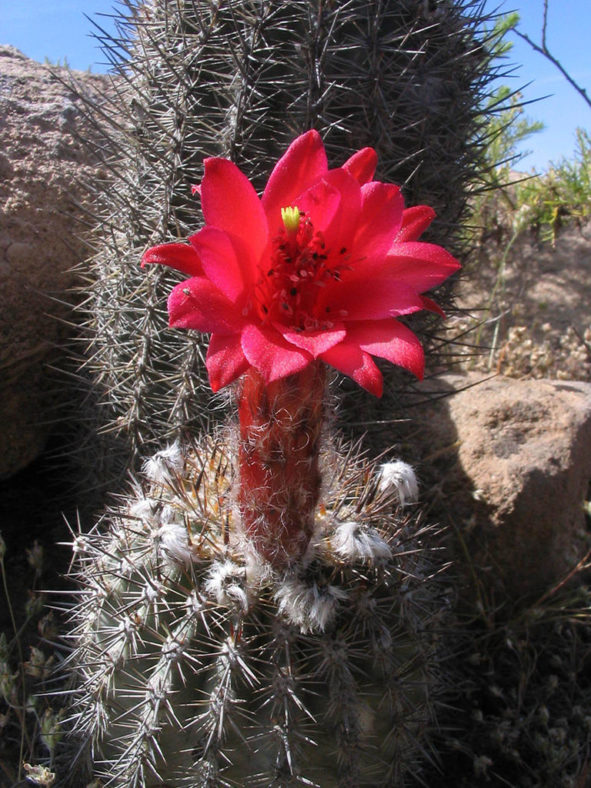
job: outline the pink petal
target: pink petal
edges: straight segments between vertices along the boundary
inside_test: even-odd
[[[420,296],[423,303],[423,308],[428,311],[434,312],[444,318],[446,318],[446,314],[437,303],[433,300],[425,296]]]
[[[384,320],[382,321],[370,321],[351,324],[348,329],[347,342],[357,344],[364,351],[372,355],[383,358],[410,371],[420,379],[424,376],[424,353],[420,342],[414,333],[406,326],[395,320]]]
[[[246,358],[250,364],[259,370],[267,383],[271,382],[302,370],[311,362],[312,358],[309,353],[286,342],[278,332],[273,329],[249,324],[243,327],[241,339],[242,349]]]
[[[395,243],[387,255],[383,265],[372,268],[372,275],[392,277],[411,286],[419,292],[423,292],[439,285],[452,274],[461,268],[460,263],[448,252],[440,246],[422,242],[408,242],[406,243]]]
[[[234,303],[244,291],[244,283],[240,265],[230,238],[226,233],[214,227],[207,226],[189,239],[200,257],[205,275],[219,290]]]
[[[206,358],[206,365],[212,390],[216,392],[221,388],[229,384],[245,372],[250,366],[243,353],[239,334],[224,335],[212,334],[210,340]]]
[[[202,277],[196,277],[182,282],[174,287],[168,300],[169,323],[171,327],[191,329],[206,333],[213,332],[224,334],[230,334],[240,330],[243,320],[241,314],[219,289],[207,279]]]
[[[240,240],[249,259],[243,263],[255,268],[267,244],[268,234],[266,218],[263,208],[254,188],[250,182],[233,162],[220,158],[208,158],[204,160],[205,173],[201,185],[201,193],[203,213],[207,224],[224,231]]]
[[[389,250],[401,226],[404,201],[398,187],[391,184],[385,184],[377,182],[371,182],[361,186],[361,195],[362,201],[357,230],[353,243],[355,256],[370,260],[381,259]]]
[[[344,327],[340,327],[327,330],[297,332],[288,330],[281,326],[276,324],[275,327],[289,343],[307,351],[315,358],[343,340],[347,333]]]
[[[281,208],[294,205],[294,199],[311,186],[327,172],[327,158],[322,140],[317,131],[311,130],[296,138],[291,144],[285,154],[279,159],[270,176],[262,197],[262,203],[267,216],[269,229],[272,236],[281,226]]]
[[[415,312],[423,309],[423,303],[420,296],[413,287],[392,278],[371,279],[363,281],[359,280],[336,283],[326,287],[321,292],[317,306],[317,314],[326,314],[332,319],[346,322],[361,320],[377,320]]]
[[[442,247],[432,244],[421,242],[400,243],[396,242],[384,258],[371,261],[365,261],[347,276],[347,284],[353,285],[354,280],[360,287],[369,278],[383,278],[394,279],[413,288],[416,292],[422,292],[437,286],[461,267],[460,263]]]
[[[361,205],[361,189],[356,180],[344,169],[331,170],[323,179],[338,191],[340,198],[337,210],[329,226],[325,229],[324,233],[327,249],[339,251],[344,248],[350,250],[353,236],[357,227]]]
[[[429,226],[436,216],[435,211],[428,206],[424,205],[409,207],[403,211],[402,224],[395,240],[397,242],[416,241],[420,236]]]
[[[296,198],[295,203],[300,211],[306,214],[307,218],[309,218],[315,230],[323,232],[330,224],[335,216],[340,204],[340,195],[339,191],[324,180],[322,180],[308,189]]]
[[[158,245],[147,250],[142,257],[141,266],[143,267],[148,264],[162,264],[180,271],[192,276],[198,276],[203,274],[203,269],[199,257],[193,248],[189,244],[183,243],[171,243]]]
[[[374,175],[378,160],[376,151],[373,148],[367,147],[360,150],[351,156],[342,167],[353,176],[361,185],[371,181]]]
[[[320,357],[323,361],[350,377],[368,391],[378,397],[382,397],[383,387],[383,380],[381,372],[372,360],[370,355],[360,349],[358,345],[345,341],[323,353]]]

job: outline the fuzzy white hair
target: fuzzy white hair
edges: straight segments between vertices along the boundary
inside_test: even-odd
[[[379,469],[379,490],[383,492],[396,491],[401,505],[403,507],[412,503],[416,503],[418,499],[419,489],[417,478],[413,468],[408,464],[401,460],[394,461],[382,464]]]

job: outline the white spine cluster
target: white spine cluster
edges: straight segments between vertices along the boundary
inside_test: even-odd
[[[158,536],[160,540],[160,547],[163,554],[167,559],[183,567],[188,568],[195,557],[193,547],[189,542],[189,536],[186,525],[174,522],[166,522],[158,529]]]
[[[213,562],[206,578],[204,585],[205,593],[221,605],[232,608],[237,607],[246,612],[249,607],[249,596],[245,582],[246,576],[245,569],[229,560]]]
[[[335,620],[340,604],[346,601],[347,595],[343,589],[333,585],[319,585],[315,582],[307,583],[296,577],[286,577],[278,587],[275,596],[279,611],[290,623],[299,627],[302,632],[324,632],[331,623]]]
[[[413,468],[408,464],[400,460],[385,463],[380,466],[379,473],[379,490],[382,492],[389,492],[396,491],[399,499],[400,505],[403,507],[418,501],[419,489],[417,478]]]
[[[381,563],[389,560],[393,554],[387,542],[372,528],[367,528],[354,521],[347,521],[337,526],[331,539],[334,550],[340,557],[346,560],[355,562],[359,561],[374,564]]]
[[[168,483],[182,472],[184,465],[184,456],[180,444],[176,442],[155,454],[144,463],[143,470],[147,478],[157,484],[164,484]]]

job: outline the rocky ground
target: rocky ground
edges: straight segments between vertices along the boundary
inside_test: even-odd
[[[454,374],[426,383],[428,391],[438,387],[444,398],[418,411],[406,443],[408,452],[414,451],[429,515],[444,525],[446,547],[452,552],[455,591],[460,594],[459,613],[465,624],[452,635],[456,689],[451,691],[439,719],[438,764],[423,777],[425,785],[442,787],[585,788],[591,785],[589,746],[591,726],[591,607],[589,550],[591,546],[591,316],[591,223],[562,228],[554,246],[525,231],[512,243],[507,232],[484,239],[467,268],[459,289],[459,305],[464,314],[448,321],[450,335],[460,335],[462,357]]]
[[[424,496],[433,517],[440,519],[450,531],[455,531],[475,562],[479,581],[500,605],[530,597],[559,581],[584,555],[589,546],[589,527],[582,504],[591,498],[591,319],[588,306],[591,296],[591,223],[564,227],[553,246],[527,229],[512,241],[508,229],[485,237],[466,262],[458,290],[459,315],[447,319],[453,373],[427,379],[420,388],[421,396],[430,401],[411,414],[409,430],[400,451],[416,464],[422,477]],[[454,560],[462,564],[464,559],[456,552]]]
[[[485,238],[474,257],[467,264],[467,274],[462,280],[459,296],[459,305],[467,315],[452,322],[463,329],[482,323],[469,338],[485,346],[478,356],[465,361],[465,368],[496,372],[512,378],[543,378],[591,380],[591,221],[583,225],[575,224],[562,229],[554,245],[542,241],[534,231],[525,231],[513,243],[507,230],[497,239]]]

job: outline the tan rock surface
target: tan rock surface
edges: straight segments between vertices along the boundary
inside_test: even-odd
[[[84,257],[83,230],[75,200],[80,197],[74,185],[78,174],[92,178],[93,169],[76,135],[83,125],[79,100],[57,78],[49,67],[30,60],[13,47],[0,45],[0,476],[10,475],[30,462],[42,450],[55,415],[52,406],[64,396],[51,382],[50,363],[59,363],[60,347],[67,332],[64,321],[70,316],[66,303],[73,297],[67,293],[74,281],[70,268]],[[78,78],[91,90],[96,90],[104,77],[78,74]]]
[[[473,563],[474,578],[501,599],[515,600],[544,593],[574,567],[590,546],[583,504],[588,497],[591,478],[591,383],[549,380],[518,380],[496,377],[461,391],[430,407],[424,425],[426,436],[423,461],[425,468],[431,463],[435,478],[428,480],[437,489],[458,544],[464,542]],[[474,383],[478,376],[444,377],[440,387],[453,391]],[[466,558],[458,553],[458,560],[463,563]]]

